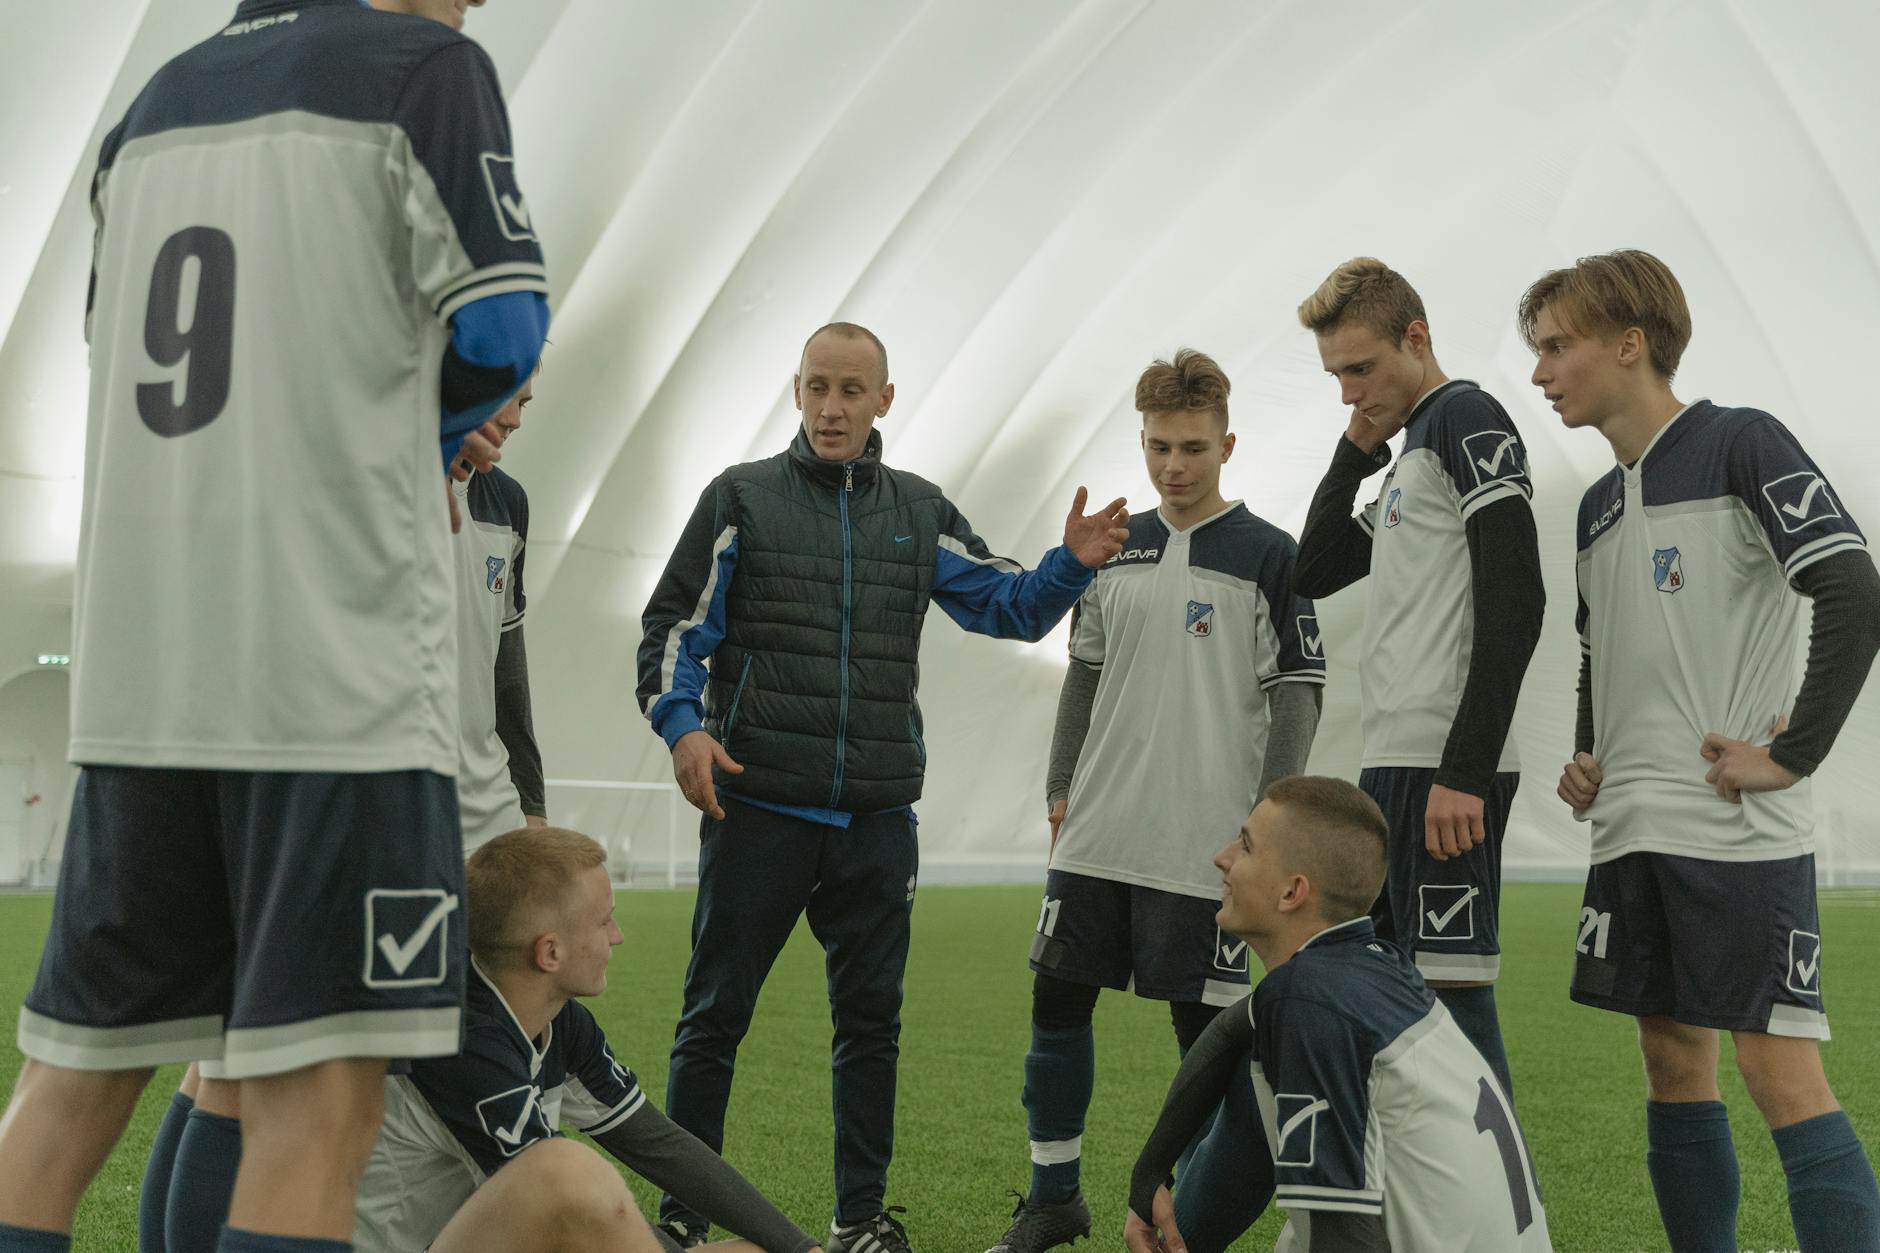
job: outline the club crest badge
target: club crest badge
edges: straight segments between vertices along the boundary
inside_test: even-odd
[[[1187,602],[1186,619],[1186,629],[1192,636],[1205,637],[1211,634],[1215,606],[1210,603],[1204,603],[1191,600]]]
[[[491,556],[486,558],[486,587],[492,593],[502,593],[504,586],[503,572],[506,565],[506,559],[498,557]]]
[[[1653,585],[1660,591],[1666,593],[1676,593],[1684,587],[1684,573],[1682,569],[1680,550],[1676,547],[1656,549],[1653,554]]]
[[[1393,487],[1388,494],[1385,505],[1383,526],[1388,527],[1396,527],[1401,521],[1401,505],[1402,489]]]

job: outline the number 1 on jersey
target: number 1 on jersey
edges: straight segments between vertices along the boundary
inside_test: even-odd
[[[158,253],[152,275],[144,334],[147,353],[157,365],[172,369],[187,362],[181,378],[136,385],[136,402],[141,419],[150,430],[163,437],[182,436],[210,424],[221,414],[229,396],[234,324],[235,247],[230,235],[213,227],[195,226],[170,235]],[[193,310],[184,310],[185,281],[192,258],[196,261]]]
[[[1488,1080],[1484,1078],[1479,1081],[1479,1096],[1473,1122],[1478,1132],[1493,1135],[1504,1169],[1514,1210],[1516,1234],[1524,1233],[1534,1222],[1534,1209],[1529,1190],[1529,1165],[1524,1159],[1524,1148],[1503,1102]]]

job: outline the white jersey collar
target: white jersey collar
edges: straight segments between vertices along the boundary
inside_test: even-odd
[[[553,1040],[554,1023],[552,1018],[543,1031],[539,1049],[535,1040],[530,1038],[496,983],[490,979],[473,957],[471,961],[472,970],[484,983],[502,1007],[517,1035],[522,1038],[531,1055],[531,1077],[538,1073]]]

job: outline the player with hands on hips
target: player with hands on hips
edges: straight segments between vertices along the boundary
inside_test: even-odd
[[[1573,758],[1564,766],[1556,792],[1591,828],[1591,861],[1575,936],[1574,1001],[1635,1017],[1646,1077],[1647,1168],[1671,1247],[1701,1253],[1736,1250],[1739,1168],[1717,1078],[1721,1031],[1732,1033],[1736,1065],[1779,1150],[1798,1244],[1804,1252],[1880,1248],[1880,1193],[1865,1151],[1827,1081],[1818,1042],[1828,1039],[1808,777],[1828,754],[1880,650],[1880,575],[1844,503],[1793,434],[1767,412],[1678,399],[1671,386],[1693,327],[1683,291],[1669,267],[1648,252],[1626,250],[1582,259],[1536,280],[1521,300],[1517,325],[1537,357],[1532,379],[1568,429],[1592,427],[1608,441],[1616,463],[1583,494],[1576,530],[1581,657]],[[1803,596],[1814,601],[1806,668],[1795,673]]]

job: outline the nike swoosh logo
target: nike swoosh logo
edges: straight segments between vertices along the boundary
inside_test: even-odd
[[[395,975],[403,975],[426,945],[433,934],[459,903],[457,896],[447,896],[436,905],[417,930],[404,944],[399,944],[388,933],[378,937],[377,946]]]
[[[1476,464],[1490,475],[1497,473],[1504,455],[1512,448],[1516,441],[1516,436],[1510,435],[1494,450],[1492,460],[1477,459]]]
[[[894,537],[894,542],[899,543],[905,542],[912,539],[914,535],[911,534],[907,535],[899,535]]]
[[[525,1129],[535,1108],[537,1094],[532,1090],[525,1098],[521,1112],[514,1124],[506,1128],[499,1125],[493,1130],[493,1134],[502,1142],[511,1145],[520,1143]]]
[[[1805,985],[1812,983],[1819,968],[1820,957],[1819,950],[1812,960],[1807,961],[1797,960],[1796,969],[1801,981]]]
[[[1480,890],[1471,886],[1465,893],[1440,916],[1433,910],[1427,911],[1426,915],[1434,930],[1442,931]]]
[[[514,222],[526,230],[532,229],[530,214],[525,202],[508,193],[504,193],[499,197],[501,206]]]
[[[1320,1098],[1296,1113],[1280,1128],[1279,1138],[1282,1154],[1287,1141],[1296,1129],[1318,1112],[1329,1109],[1329,1101]]]
[[[1221,947],[1221,954],[1225,962],[1231,964],[1238,960],[1247,947],[1247,941],[1243,941],[1230,947],[1224,943]]]
[[[1815,497],[1825,486],[1824,480],[1815,477],[1797,504],[1784,504],[1780,506],[1781,511],[1797,519],[1802,519],[1809,513]]]

